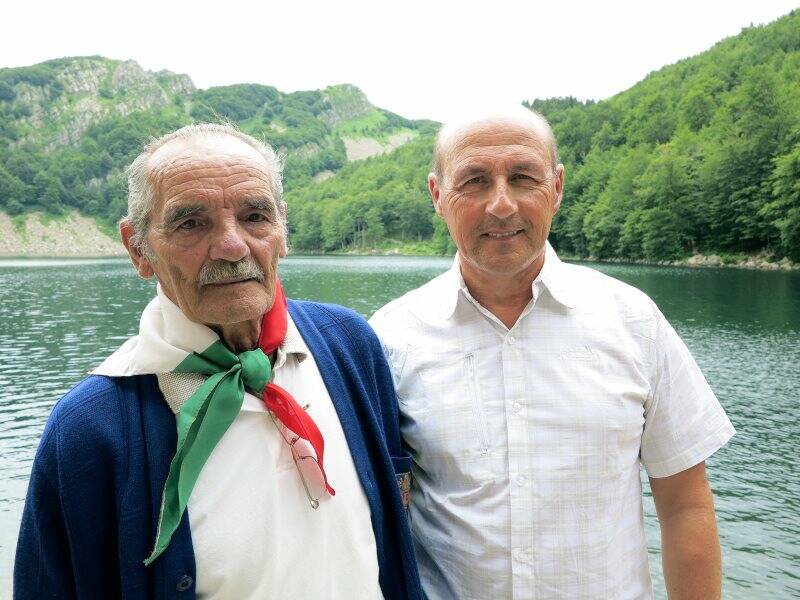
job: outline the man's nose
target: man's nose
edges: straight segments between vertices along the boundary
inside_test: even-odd
[[[507,181],[503,179],[498,181],[491,192],[491,197],[486,209],[488,213],[498,218],[503,219],[511,216],[517,212],[517,203],[510,195]]]
[[[246,257],[249,253],[249,248],[237,223],[233,223],[225,221],[219,224],[214,231],[209,254],[209,258],[213,260],[223,260],[231,262],[236,262]]]

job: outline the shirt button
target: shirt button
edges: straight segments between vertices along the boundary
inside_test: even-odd
[[[188,575],[183,575],[178,581],[176,587],[176,591],[182,592],[186,591],[192,586],[193,582],[193,578]]]
[[[513,336],[509,335],[507,338],[508,343],[511,345],[512,345],[516,343],[516,338]]]
[[[513,410],[515,413],[519,413],[521,411],[522,407],[520,403],[518,402],[514,402],[512,406]]]
[[[523,487],[526,483],[526,478],[523,476],[518,476],[516,480],[516,482],[519,487]]]

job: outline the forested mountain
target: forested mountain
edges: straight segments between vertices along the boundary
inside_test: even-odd
[[[147,139],[190,122],[225,118],[286,152],[286,198],[289,205],[291,240],[295,249],[305,251],[387,248],[433,252],[453,250],[445,227],[434,217],[425,187],[436,123],[408,120],[371,105],[357,88],[348,85],[285,94],[270,86],[246,84],[196,90],[187,76],[143,71],[136,63],[86,57],[54,60],[30,67],[0,70],[0,209],[15,215],[33,209],[56,213],[73,208],[111,224],[123,214],[126,199],[123,171]],[[656,71],[628,90],[602,102],[579,102],[573,98],[535,99],[525,103],[544,113],[553,125],[567,173],[564,202],[554,224],[552,239],[561,252],[582,257],[673,260],[695,253],[741,253],[763,251],[800,262],[800,12],[796,11],[768,25],[748,28],[703,53]]]
[[[34,209],[56,214],[72,208],[112,224],[126,212],[126,185],[124,171],[148,139],[192,122],[230,120],[247,133],[266,140],[285,154],[285,188],[290,196],[295,188],[312,187],[341,170],[347,163],[388,152],[422,135],[429,140],[436,124],[425,121],[411,121],[371,105],[360,90],[350,85],[333,86],[323,90],[283,93],[270,86],[245,84],[196,90],[189,77],[166,72],[150,73],[131,61],[121,62],[98,57],[57,59],[29,67],[0,69],[0,208],[13,215]]]
[[[768,26],[744,29],[740,35],[722,41],[707,52],[654,72],[630,89],[600,103],[581,103],[570,97],[526,102],[546,115],[553,126],[567,172],[566,192],[562,208],[554,223],[553,241],[564,252],[582,256],[664,259],[680,258],[692,252],[747,252],[765,250],[800,261],[800,11],[795,11]]]

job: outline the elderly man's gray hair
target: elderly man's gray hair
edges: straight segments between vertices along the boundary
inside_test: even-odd
[[[127,170],[128,180],[128,213],[123,219],[130,223],[134,232],[131,239],[133,245],[149,257],[149,251],[145,239],[149,223],[150,212],[155,202],[156,188],[152,172],[148,165],[149,160],[159,148],[174,140],[190,141],[206,137],[225,135],[237,138],[255,149],[264,158],[270,179],[273,196],[278,206],[282,206],[282,160],[269,145],[243,133],[230,124],[221,124],[204,123],[189,125],[167,134],[148,143],[141,154],[139,154]]]

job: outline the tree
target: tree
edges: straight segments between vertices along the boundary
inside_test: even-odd
[[[14,99],[16,94],[15,93],[13,87],[4,81],[0,80],[0,101],[10,101]]]
[[[764,206],[761,213],[777,229],[779,247],[781,252],[792,260],[800,262],[800,142],[791,151],[775,159],[775,167],[771,177],[773,199]]]
[[[14,212],[24,207],[26,192],[26,186],[20,179],[13,175],[2,165],[0,165],[0,206],[5,205],[7,212]]]
[[[662,207],[655,207],[644,211],[641,218],[641,227],[643,232],[642,241],[642,250],[645,258],[650,260],[663,261],[676,260],[683,257],[684,252],[679,241],[681,232],[680,224],[673,213]]]

